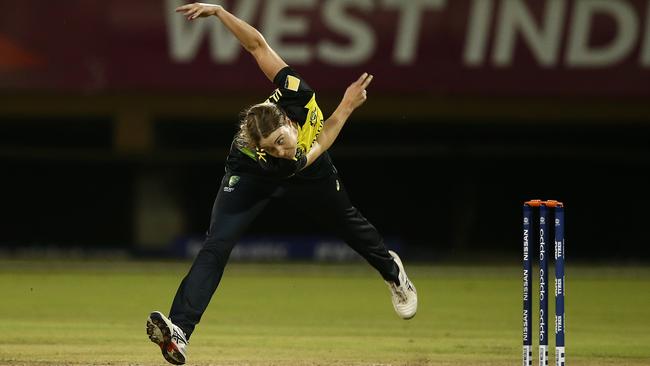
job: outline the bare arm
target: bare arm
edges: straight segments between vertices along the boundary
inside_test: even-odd
[[[336,109],[329,118],[325,121],[323,129],[318,136],[316,141],[307,154],[307,162],[305,167],[310,165],[322,154],[329,149],[338,136],[343,127],[353,111],[364,103],[367,99],[367,94],[366,90],[374,76],[364,73],[360,78],[349,86],[346,91],[342,100]]]
[[[213,4],[201,3],[192,3],[176,8],[176,12],[182,13],[191,21],[202,17],[217,16],[226,27],[240,42],[245,49],[252,54],[262,71],[270,81],[273,81],[278,72],[287,65],[273,49],[272,50],[260,32],[250,25],[227,11],[222,6]]]

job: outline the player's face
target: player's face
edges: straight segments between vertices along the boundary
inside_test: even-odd
[[[267,137],[260,140],[259,147],[273,157],[287,159],[292,159],[295,157],[297,148],[297,130],[289,120],[288,122],[274,131]]]

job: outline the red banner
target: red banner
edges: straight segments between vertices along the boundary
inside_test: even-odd
[[[650,0],[234,0],[220,2],[230,11],[258,28],[277,52],[320,92],[340,92],[363,71],[374,73],[373,91],[385,94],[412,92],[445,95],[650,96]],[[68,0],[45,2],[38,0],[0,0],[0,91],[103,92],[235,92],[252,90],[269,85],[250,57],[215,17],[191,22],[173,11],[183,0],[123,0]]]

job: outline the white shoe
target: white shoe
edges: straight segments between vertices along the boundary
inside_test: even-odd
[[[399,274],[398,276],[400,284],[398,285],[393,282],[386,281],[391,292],[393,306],[397,314],[403,319],[410,319],[414,317],[417,311],[417,292],[415,287],[406,274],[404,267],[398,255],[394,252],[389,250],[389,253],[393,258],[399,269]]]
[[[170,363],[176,365],[183,365],[186,361],[186,355],[188,343],[185,334],[180,327],[176,326],[166,317],[158,311],[153,311],[147,320],[146,330],[150,340],[159,346],[165,359]]]

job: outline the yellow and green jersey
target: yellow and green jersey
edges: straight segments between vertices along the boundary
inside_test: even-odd
[[[300,170],[306,162],[306,155],[312,147],[323,128],[324,118],[316,99],[316,94],[306,82],[294,71],[288,66],[279,71],[273,81],[277,88],[266,101],[278,105],[290,119],[298,124],[298,139],[297,154],[294,160],[280,159],[239,146],[234,140],[226,163],[226,169],[270,177],[284,178],[294,175],[306,178],[316,178],[326,176],[336,172],[329,155],[325,152],[311,165],[303,170]]]

